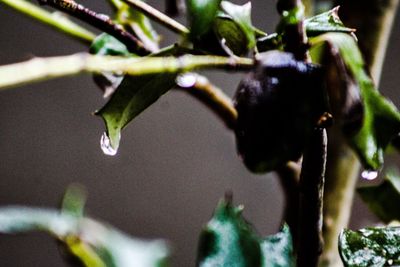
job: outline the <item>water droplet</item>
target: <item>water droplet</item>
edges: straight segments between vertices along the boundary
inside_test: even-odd
[[[101,137],[100,143],[101,147],[102,150],[105,155],[113,156],[117,154],[117,149],[114,149],[111,144],[110,138],[108,137],[107,133],[104,132],[102,136]]]
[[[378,176],[378,171],[370,170],[365,170],[361,173],[361,177],[364,179],[369,180],[373,180],[377,178]]]
[[[176,81],[178,85],[179,86],[185,88],[193,87],[195,84],[197,80],[197,75],[193,73],[184,73],[186,74],[182,74],[177,77]]]

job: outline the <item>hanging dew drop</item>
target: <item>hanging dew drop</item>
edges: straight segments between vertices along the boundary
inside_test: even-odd
[[[111,144],[110,138],[108,136],[106,132],[105,131],[101,137],[100,143],[101,147],[102,150],[105,155],[113,156],[117,154],[117,149],[114,149]]]
[[[377,178],[378,176],[378,171],[370,170],[365,170],[361,173],[361,177],[364,179],[369,180],[373,180]]]

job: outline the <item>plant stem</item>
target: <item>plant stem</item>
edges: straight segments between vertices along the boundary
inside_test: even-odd
[[[95,39],[95,34],[75,23],[70,20],[65,16],[55,13],[51,13],[31,3],[24,0],[0,0],[0,3],[3,3],[11,7],[20,12],[37,20],[69,35],[86,44],[90,43]]]
[[[281,185],[284,191],[285,197],[284,220],[289,226],[293,239],[293,244],[297,245],[298,235],[298,227],[299,205],[299,183],[301,168],[298,163],[292,162],[288,162],[286,165],[278,169],[277,172]]]
[[[156,9],[147,4],[143,1],[139,0],[122,0],[126,3],[134,8],[138,9],[140,11],[152,19],[165,26],[171,30],[179,34],[188,34],[189,30],[183,25],[164,14]]]
[[[324,229],[325,249],[321,258],[320,266],[339,267],[343,266],[340,259],[337,248],[339,231],[347,227],[350,216],[355,189],[359,176],[360,163],[355,155],[345,142],[343,138],[338,137],[335,139],[330,138],[339,135],[335,133],[329,134],[330,142],[329,148],[325,195],[324,202],[325,206],[324,213]],[[334,3],[341,6],[341,17],[347,26],[356,28],[360,46],[364,53],[364,57],[369,64],[374,81],[378,84],[380,79],[383,61],[395,13],[400,0],[387,0],[383,1],[371,0],[364,1],[360,0],[347,1],[341,0]]]
[[[130,33],[124,30],[122,26],[114,23],[107,15],[97,13],[85,7],[70,0],[37,0],[42,4],[51,6],[57,9],[73,16],[84,21],[100,30],[105,32],[113,36],[120,41],[125,44],[130,51],[139,55],[146,55],[150,53],[150,51],[144,47],[143,43]]]
[[[304,27],[304,7],[301,0],[279,0],[277,4],[277,10],[281,13],[282,17],[282,21],[284,24],[283,35],[283,39],[284,47],[285,51],[293,53],[297,60],[302,60],[306,61],[308,57],[307,54],[307,40]],[[291,20],[285,17],[288,16],[294,17]],[[292,20],[295,19],[295,22]]]
[[[300,178],[300,201],[299,224],[298,236],[297,257],[297,267],[314,267],[318,266],[318,261],[319,257],[322,252],[323,243],[322,234],[322,218],[323,196],[327,147],[327,137],[325,129],[315,128],[310,137],[308,145],[303,155],[303,160]]]
[[[237,117],[237,112],[233,105],[231,99],[223,93],[223,91],[211,83],[206,77],[193,73],[189,73],[185,74],[178,78],[178,84],[179,88],[188,93],[194,97],[205,105],[213,111],[221,120],[225,122],[226,126],[230,129],[234,129],[236,123]],[[188,84],[185,83],[185,80],[191,82]],[[179,83],[180,78],[183,82]]]
[[[249,70],[253,65],[253,60],[246,58],[233,58],[217,56],[201,56],[187,55],[179,57],[156,57],[134,58],[128,58],[108,56],[98,56],[85,53],[79,53],[74,55],[45,58],[35,58],[28,61],[4,66],[0,66],[0,91],[13,86],[17,86],[32,82],[59,77],[74,75],[84,72],[95,73],[107,72],[118,73],[123,73],[129,75],[141,75],[159,73],[170,73],[185,72],[201,68],[220,68],[226,70]]]

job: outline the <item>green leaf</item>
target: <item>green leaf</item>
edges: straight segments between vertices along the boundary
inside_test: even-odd
[[[212,218],[203,229],[200,238],[198,253],[197,266],[202,267],[279,267],[277,266],[286,267],[293,266],[292,242],[289,230],[286,225],[282,231],[276,235],[262,239],[257,236],[253,228],[242,216],[242,207],[234,207],[230,202],[221,201],[216,209]]]
[[[391,174],[387,174],[383,182],[379,185],[362,187],[357,190],[363,201],[366,203],[373,213],[377,215],[380,219],[386,223],[388,223],[394,220],[400,220],[400,210],[396,203],[400,203],[400,179],[397,175]]]
[[[251,19],[251,1],[243,5],[236,5],[227,1],[222,1],[221,6],[222,10],[227,14],[225,16],[219,15],[214,28],[216,32],[220,37],[225,39],[226,43],[229,48],[236,46],[240,44],[246,48],[246,52],[254,47],[256,43],[255,34],[255,30],[252,24]]]
[[[126,46],[114,37],[106,33],[103,33],[96,37],[96,38],[93,42],[89,50],[91,54],[100,55],[126,56],[130,54]]]
[[[361,126],[355,133],[346,134],[351,145],[358,154],[365,168],[371,170],[376,170],[382,167],[384,151],[390,142],[400,131],[400,115],[396,107],[376,90],[375,85],[365,69],[366,67],[360,51],[354,38],[347,34],[341,33],[328,33],[311,39],[311,42],[315,48],[320,44],[325,42],[329,43],[329,53],[344,63],[348,73],[340,74],[347,84],[348,94],[356,95],[360,94],[363,106],[363,116]],[[350,91],[358,88],[359,92],[352,92]]]
[[[61,207],[61,211],[77,217],[83,217],[84,213],[84,208],[86,201],[87,196],[85,188],[77,184],[73,184],[69,186],[68,187],[63,198]]]
[[[331,10],[312,17],[304,21],[308,37],[309,36],[313,36],[329,32],[337,32],[352,33],[356,30],[351,28],[346,27],[340,19],[338,15],[339,7],[336,7]]]
[[[288,225],[285,224],[280,232],[274,235],[268,237],[261,241],[261,248],[264,256],[263,259],[263,267],[294,267],[295,265],[292,237]]]
[[[400,228],[396,227],[388,227],[386,228],[367,228],[355,231],[344,229],[339,236],[339,249],[342,260],[346,267],[365,267],[398,266],[400,263]]]
[[[152,104],[162,95],[172,88],[175,84],[176,74],[167,73],[163,74],[157,74],[138,76],[125,76],[121,84],[106,105],[95,113],[102,117],[106,125],[107,131],[107,136],[103,136],[102,148],[105,153],[111,155],[115,155],[118,149],[121,135],[121,130],[131,121],[144,110]]]
[[[186,0],[186,4],[187,8],[189,24],[190,28],[190,33],[189,38],[193,41],[200,38],[204,34],[210,30],[215,19],[221,2],[221,0]]]
[[[81,218],[65,213],[61,213],[55,210],[48,209],[30,208],[15,206],[14,207],[0,208],[0,233],[7,234],[14,234],[25,233],[33,231],[43,231],[48,233],[56,238],[68,249],[68,253],[79,259],[84,266],[89,267],[158,267],[166,258],[168,254],[168,250],[164,241],[145,241],[132,238],[107,225],[102,224],[90,218]]]
[[[96,38],[92,44],[89,51],[93,54],[98,55],[123,56],[131,55],[126,46],[118,40],[112,36],[105,33],[103,33]],[[110,73],[94,74],[93,78],[98,87],[103,91],[105,97],[110,96],[118,87],[122,81],[123,76]]]
[[[159,45],[160,37],[154,29],[149,18],[142,13],[136,10],[125,4],[122,4],[118,10],[117,17],[118,22],[123,25],[128,26],[143,43],[146,48],[153,53],[159,51]]]

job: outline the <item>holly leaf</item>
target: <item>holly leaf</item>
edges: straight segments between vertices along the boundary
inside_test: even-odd
[[[109,34],[103,33],[98,36],[93,42],[89,50],[91,54],[99,55],[122,56],[126,56],[131,55],[126,46],[118,40]],[[104,72],[106,73],[92,75],[96,84],[103,92],[104,97],[110,96],[118,87],[122,81],[123,77],[124,76],[120,75]]]
[[[353,125],[347,125],[348,128],[358,128],[350,133],[345,131],[345,134],[351,146],[357,153],[365,168],[371,170],[378,170],[383,164],[383,155],[386,148],[390,142],[400,131],[400,115],[394,104],[385,98],[377,91],[371,78],[365,69],[366,67],[357,43],[353,37],[347,34],[341,33],[327,33],[310,40],[314,47],[312,53],[317,61],[322,60],[315,56],[315,50],[321,51],[317,46],[326,42],[329,48],[328,52],[338,62],[342,62],[345,66],[344,71],[347,73],[339,73],[341,79],[343,79],[347,89],[347,95],[360,95],[362,103],[362,118],[360,127],[350,127]],[[335,98],[332,94],[330,98]],[[347,121],[352,121],[352,118]]]
[[[349,28],[345,26],[339,17],[338,13],[339,9],[339,6],[328,11],[312,17],[305,20],[304,22],[308,37],[309,36],[313,36],[329,32],[336,32],[351,33],[355,32],[355,29]]]
[[[368,267],[372,266],[376,267],[391,266],[398,266],[400,263],[400,228],[396,227],[389,227],[385,228],[367,228],[355,231],[344,229],[339,236],[339,251],[343,262],[346,267]]]
[[[233,43],[239,41],[246,47],[246,52],[254,47],[256,43],[255,30],[252,24],[251,19],[251,1],[243,5],[236,5],[230,2],[226,1],[221,1],[221,7],[227,16],[218,16],[217,25],[216,23],[215,29],[218,35],[226,40],[228,47],[232,47],[236,44]],[[218,21],[225,18],[225,22],[226,23],[221,24],[222,21]],[[239,39],[238,29],[242,35]],[[227,19],[234,23],[228,23]],[[231,36],[236,37],[231,40]]]
[[[109,155],[115,155],[118,149],[121,135],[121,130],[138,115],[152,104],[162,95],[172,88],[175,84],[176,74],[166,73],[162,74],[156,74],[137,76],[125,76],[122,82],[105,106],[95,113],[102,117],[106,125],[106,136],[103,135],[102,142],[102,148],[105,153]]]
[[[79,217],[66,213],[61,213],[57,210],[14,206],[10,207],[0,208],[0,233],[5,234],[17,234],[35,231],[42,231],[47,233],[56,238],[62,245],[68,255],[78,261],[82,266],[91,267],[159,267],[167,259],[168,251],[166,244],[162,241],[145,241],[132,238],[107,225],[86,217]]]
[[[261,247],[263,254],[263,267],[294,267],[295,265],[292,237],[288,225],[285,224],[280,232],[274,235],[269,236],[261,241]]]
[[[186,4],[187,8],[189,24],[190,28],[190,32],[189,36],[190,40],[194,41],[198,39],[205,34],[210,30],[215,19],[221,2],[221,0],[186,0]]]
[[[285,267],[292,266],[293,258],[293,253],[291,237],[288,227],[285,225],[281,233],[263,239],[257,236],[253,228],[241,215],[243,207],[235,207],[230,203],[225,201],[221,201],[216,209],[212,218],[203,229],[200,238],[197,262],[197,266],[202,267],[215,267],[219,266],[240,267]]]
[[[153,53],[159,51],[159,45],[160,37],[154,29],[149,18],[139,11],[132,8],[128,5],[122,3],[117,13],[117,19],[120,24],[129,27],[142,42],[147,49]]]
[[[371,211],[379,217],[383,222],[388,223],[394,220],[400,220],[400,210],[396,204],[396,203],[400,203],[400,179],[397,175],[391,174],[386,174],[384,181],[379,185],[362,187],[357,189],[358,192],[363,201],[367,204]]]

